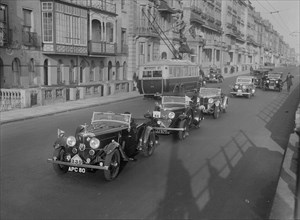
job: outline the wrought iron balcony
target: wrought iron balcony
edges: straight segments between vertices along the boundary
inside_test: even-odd
[[[23,30],[22,35],[22,41],[25,46],[35,46],[35,47],[39,46],[38,43],[38,39],[37,34],[36,32],[32,32],[26,31]]]
[[[89,54],[98,55],[102,54],[111,55],[115,55],[117,51],[117,48],[116,43],[101,42],[89,41]]]
[[[102,11],[108,12],[116,14],[116,4],[111,3],[106,0],[61,0],[61,1],[69,3],[86,7],[91,8],[98,9]]]
[[[138,26],[140,27],[136,27],[136,35],[140,36],[151,37],[155,37],[159,38],[159,36],[155,29],[154,28],[149,26],[144,27]]]
[[[0,25],[0,36],[2,36],[2,39],[0,39],[0,47],[4,47],[3,46],[5,47],[11,44],[12,35],[12,31],[13,30],[9,29],[3,25]]]

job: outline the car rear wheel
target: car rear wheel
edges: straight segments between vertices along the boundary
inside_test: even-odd
[[[64,161],[65,154],[65,150],[61,147],[56,149],[55,149],[53,154],[53,158],[56,158],[57,161]],[[63,174],[65,174],[68,170],[69,167],[67,166],[53,163],[53,168],[56,173],[60,175]]]
[[[179,126],[177,127],[185,129],[182,131],[178,131],[178,136],[179,140],[181,140],[185,139],[188,135],[188,127],[187,122],[186,120],[182,120],[179,122]]]
[[[107,166],[108,166],[108,170],[104,170],[104,177],[107,181],[111,181],[115,179],[118,175],[120,170],[120,162],[121,158],[120,157],[120,153],[118,149],[114,149],[113,152],[107,155],[106,154],[104,165]]]
[[[149,157],[150,156],[154,153],[155,147],[155,134],[152,130],[149,135],[148,139],[143,148],[142,152],[145,157]]]

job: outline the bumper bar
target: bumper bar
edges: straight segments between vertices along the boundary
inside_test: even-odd
[[[154,127],[152,128],[156,130],[160,130],[175,131],[185,131],[185,129],[183,128],[172,128],[158,127]]]
[[[110,168],[107,166],[101,166],[89,165],[85,164],[77,165],[79,164],[74,164],[67,162],[59,161],[51,159],[48,159],[46,160],[50,163],[63,165],[73,167],[87,168],[101,170],[107,170]]]

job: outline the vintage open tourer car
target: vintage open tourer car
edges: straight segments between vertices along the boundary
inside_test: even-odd
[[[264,78],[262,82],[263,86],[263,90],[276,90],[280,92],[282,91],[283,84],[282,77],[283,73],[279,72],[280,73],[270,73]]]
[[[236,82],[235,85],[231,87],[231,92],[229,93],[233,96],[245,96],[249,98],[252,98],[250,97],[254,96],[255,90],[256,86],[255,88],[256,77],[252,76],[239,76],[236,78]]]
[[[183,140],[188,136],[188,132],[189,128],[193,125],[198,128],[203,117],[200,109],[197,103],[192,101],[190,97],[186,96],[162,96],[161,105],[157,101],[153,113],[153,117],[157,119],[157,124],[158,122],[159,127],[154,127],[154,128],[158,134],[174,134],[179,140]]]
[[[135,155],[141,152],[148,157],[152,155],[158,142],[158,138],[153,127],[156,123],[152,116],[148,114],[144,116],[148,119],[142,123],[137,125],[130,114],[121,114],[109,112],[94,112],[92,117],[91,124],[87,124],[78,126],[74,136],[70,135],[66,135],[64,131],[58,129],[58,137],[54,144],[54,150],[53,157],[47,161],[52,163],[55,171],[59,174],[63,174],[69,172],[85,173],[89,171],[94,172],[98,170],[103,170],[105,179],[110,181],[116,178],[121,170],[121,166],[132,160]]]
[[[228,106],[228,97],[221,92],[223,91],[219,88],[200,88],[199,95],[199,102],[201,111],[205,114],[212,114],[215,119],[219,117],[220,113],[224,112],[225,113]]]

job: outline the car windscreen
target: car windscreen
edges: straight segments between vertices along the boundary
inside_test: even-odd
[[[202,97],[216,96],[220,96],[221,94],[221,89],[217,88],[200,88],[199,95]]]
[[[94,112],[93,114],[92,123],[101,122],[111,122],[124,124],[128,124],[128,126],[129,126],[131,118],[131,114],[123,114],[107,112]]]
[[[252,79],[250,78],[237,78],[236,83],[247,84],[248,84],[252,83]]]
[[[165,106],[172,107],[185,105],[186,103],[186,97],[182,96],[163,96],[162,99],[162,105]]]
[[[268,73],[268,78],[281,78],[281,74],[277,73],[270,73],[269,75]]]

